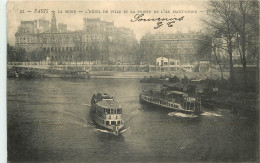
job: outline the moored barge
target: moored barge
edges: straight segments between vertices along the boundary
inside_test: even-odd
[[[151,90],[149,91],[145,91],[141,92],[140,97],[140,102],[143,103],[147,103],[156,106],[161,107],[166,109],[170,109],[176,111],[184,113],[189,113],[200,114],[201,112],[201,101],[200,97],[188,95],[189,94],[184,92],[178,91],[155,91]]]
[[[61,74],[61,78],[67,78],[82,79],[90,79],[90,75],[88,71],[65,71],[65,72]]]
[[[97,93],[92,96],[91,103],[91,115],[94,122],[96,124],[102,128],[103,128],[114,133],[116,135],[118,135],[121,130],[122,130],[124,126],[124,122],[122,118],[122,108],[119,104],[119,103],[115,101],[113,97],[107,94],[105,94]]]

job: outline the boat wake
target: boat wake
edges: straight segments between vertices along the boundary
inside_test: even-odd
[[[199,116],[192,114],[186,114],[178,112],[171,112],[167,114],[170,116],[172,116],[186,118],[196,118]]]
[[[114,134],[115,136],[115,133],[107,130],[101,129],[94,129],[96,130],[103,133]],[[119,132],[121,134],[127,131],[130,127],[127,128]]]
[[[94,125],[94,123],[90,121],[86,121],[84,122],[90,124]]]
[[[122,133],[123,133],[129,129],[131,127],[129,127],[125,129],[121,131],[119,132]]]
[[[105,133],[113,133],[108,131],[109,130],[96,129],[95,130]]]
[[[74,124],[85,127],[90,127],[85,123],[77,122],[73,122]]]
[[[200,115],[205,116],[210,116],[213,117],[211,116],[218,117],[222,116],[222,115],[210,112],[205,112]]]

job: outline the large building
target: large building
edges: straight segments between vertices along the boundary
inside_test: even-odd
[[[82,30],[76,31],[71,31],[67,30],[67,25],[62,23],[58,23],[58,28],[56,20],[55,13],[56,12],[52,12],[52,18],[50,23],[46,20],[25,21],[21,21],[21,24],[15,36],[16,38],[16,46],[26,49],[26,51],[32,51],[36,49],[42,48],[45,52],[49,54],[52,59],[61,60],[97,60],[103,63],[132,63],[136,61],[133,51],[137,45],[137,41],[134,32],[128,28],[119,28],[115,27],[113,22],[108,22],[95,18],[84,18],[84,25]]]
[[[205,41],[202,36],[200,32],[191,32],[185,33],[177,32],[179,33],[174,33],[170,34],[166,33],[160,33],[152,34],[148,33],[144,36],[141,38],[140,43],[141,52],[143,59],[144,62],[150,64],[154,64],[154,60],[160,56],[164,56],[168,58],[174,58],[180,60],[181,64],[185,64],[194,62],[195,58],[195,56],[199,53],[198,51],[201,46],[201,44],[205,43]]]

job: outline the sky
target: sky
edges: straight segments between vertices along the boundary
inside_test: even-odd
[[[15,43],[15,34],[22,20],[23,21],[42,19],[51,20],[51,11],[55,11],[57,24],[60,23],[64,23],[68,25],[68,30],[83,30],[83,18],[99,18],[105,21],[114,22],[116,27],[125,27],[133,30],[138,40],[147,32],[154,33],[162,32],[169,33],[174,33],[178,31],[183,32],[188,32],[189,30],[198,31],[201,29],[201,24],[200,19],[205,13],[205,1],[198,0],[188,1],[183,1],[179,0],[171,1],[166,1],[102,1],[65,1],[61,2],[57,1],[40,1],[36,2],[24,1],[9,1],[7,4],[7,42],[13,46]],[[142,18],[178,18],[183,17],[183,20],[175,22],[172,27],[168,27],[167,22],[163,22],[163,25],[157,29],[153,28],[157,26],[157,21],[154,22],[140,21],[131,22],[134,18],[136,14],[140,14],[146,12]],[[36,13],[42,9],[47,9],[49,13]],[[76,10],[76,13],[65,13],[65,10]],[[101,13],[88,13],[89,10],[101,11]],[[112,11],[119,11],[122,13],[112,13]],[[107,10],[107,13],[103,13],[103,10]],[[127,10],[127,14],[123,12]],[[57,12],[62,11],[62,14]],[[131,13],[132,10],[136,13]],[[154,13],[155,10],[159,12]],[[77,11],[83,11],[81,13]]]

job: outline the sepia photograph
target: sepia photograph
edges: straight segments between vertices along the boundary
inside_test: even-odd
[[[108,163],[121,162],[156,162],[259,162],[259,0],[171,0],[164,1],[154,0],[122,1],[118,0],[108,1],[60,1],[56,0],[44,1],[20,1],[8,1],[6,6],[6,83],[7,155],[7,162],[103,162]]]

